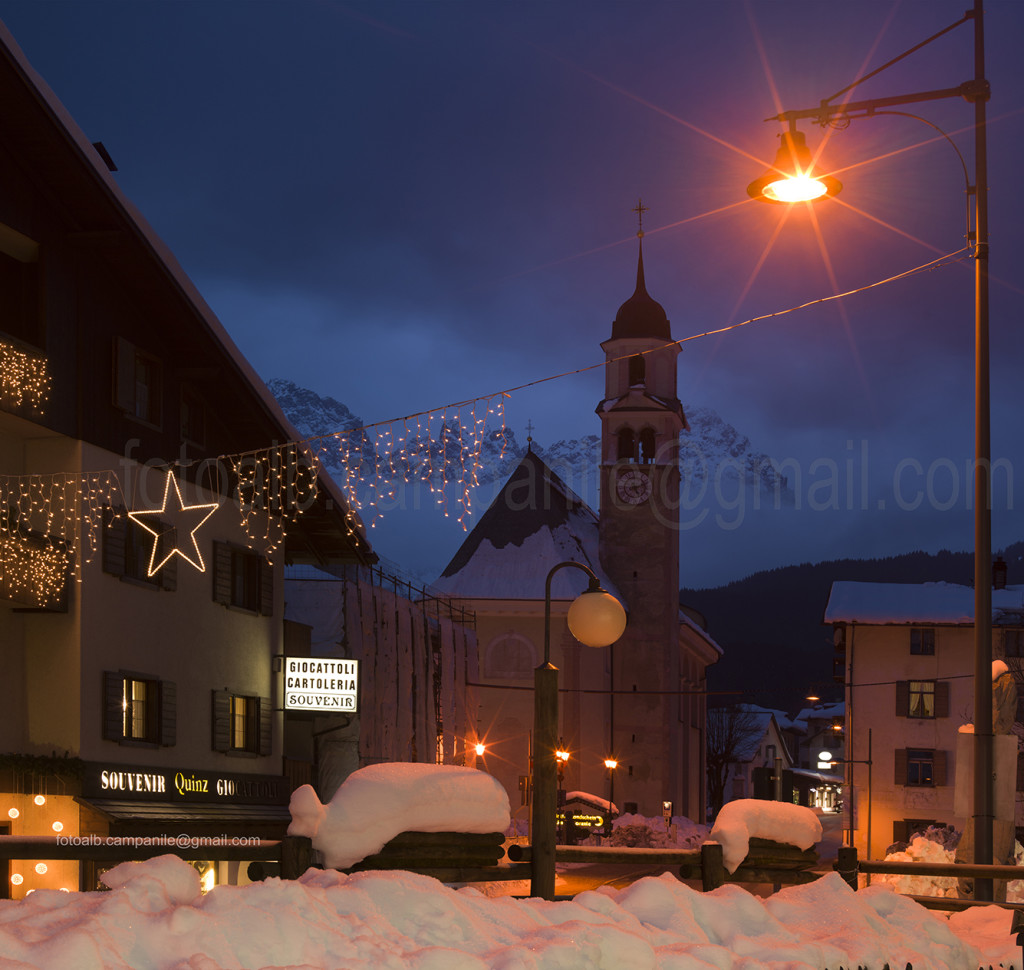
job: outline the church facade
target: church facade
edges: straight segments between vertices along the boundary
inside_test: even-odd
[[[722,653],[706,631],[679,610],[679,435],[688,428],[676,390],[678,345],[673,343],[666,312],[646,291],[641,241],[635,292],[617,311],[610,338],[601,343],[607,359],[604,399],[596,406],[601,425],[600,514],[596,514],[530,449],[435,585],[476,613],[481,664],[478,739],[483,748],[477,765],[502,780],[520,819],[527,815],[533,716],[533,670],[543,659],[545,577],[553,566],[568,559],[588,565],[628,610],[626,633],[613,646],[599,650],[582,647],[569,634],[564,618],[569,605],[587,586],[578,570],[562,570],[554,576],[551,611],[551,656],[560,673],[560,746],[568,756],[560,768],[559,789],[611,801],[619,813],[634,812],[653,818],[668,813],[702,821],[706,816],[705,765],[706,670]]]

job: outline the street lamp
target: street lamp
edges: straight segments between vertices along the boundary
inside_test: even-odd
[[[550,661],[551,585],[555,573],[566,566],[581,569],[589,578],[588,589],[573,601],[568,611],[567,622],[571,635],[585,646],[604,647],[617,641],[626,627],[626,614],[618,600],[601,588],[599,579],[586,565],[570,560],[555,565],[548,573],[545,585],[544,660],[535,670],[534,717],[534,753],[532,769],[533,806],[532,810],[531,895],[549,899],[554,899],[557,790],[558,669]]]
[[[991,563],[991,466],[989,367],[988,200],[986,122],[986,103],[990,95],[984,63],[983,0],[974,0],[974,6],[958,21],[825,100],[818,107],[782,113],[769,119],[788,124],[775,166],[746,188],[750,196],[769,203],[810,202],[836,194],[842,186],[828,175],[819,175],[801,134],[796,129],[796,121],[807,118],[823,126],[837,119],[844,121],[883,114],[888,107],[949,98],[962,98],[974,104],[974,146],[975,184],[966,186],[974,204],[973,231],[968,231],[975,263],[975,450],[974,481],[974,685],[975,689],[974,864],[993,863],[994,766],[992,722]],[[833,104],[853,87],[940,36],[971,20],[974,26],[974,78],[956,87],[877,99]],[[990,879],[975,882],[975,899],[991,902],[993,887]],[[790,185],[782,176],[791,176],[797,180]]]
[[[609,805],[606,822],[606,832],[609,836],[612,831],[612,815],[614,811],[614,772],[618,765],[617,760],[613,757],[609,757],[604,760],[604,765],[608,771],[609,785],[609,797],[608,801]]]

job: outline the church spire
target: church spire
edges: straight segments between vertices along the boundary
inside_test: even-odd
[[[612,339],[631,337],[651,337],[668,341],[672,340],[669,322],[663,307],[647,293],[645,283],[642,244],[644,233],[642,226],[643,213],[649,211],[640,200],[633,210],[638,216],[638,256],[636,289],[630,299],[621,305],[613,322]]]

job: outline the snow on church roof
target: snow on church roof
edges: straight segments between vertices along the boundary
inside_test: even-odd
[[[574,560],[591,568],[609,593],[623,599],[601,568],[598,553],[598,516],[533,452],[529,450],[433,586],[438,591],[463,598],[543,600],[546,577],[551,568],[563,561]],[[566,569],[557,573],[552,582],[552,599],[574,600],[586,587],[583,576],[576,570]]]
[[[833,583],[824,615],[824,623],[847,622],[882,624],[974,624],[974,588],[967,586],[943,582],[918,584],[874,583],[839,581]],[[992,591],[992,620],[1007,622],[1019,618],[1024,611],[1024,586],[1009,586]]]

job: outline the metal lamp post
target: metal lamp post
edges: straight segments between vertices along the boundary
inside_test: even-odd
[[[748,194],[760,200],[777,204],[812,201],[837,194],[843,186],[834,178],[813,173],[813,161],[795,122],[807,118],[823,126],[838,118],[844,121],[886,113],[885,108],[947,98],[962,98],[974,104],[974,184],[967,183],[967,192],[973,199],[973,230],[968,233],[975,263],[975,450],[974,481],[974,738],[974,864],[993,863],[994,765],[992,722],[991,562],[991,457],[989,364],[988,202],[986,108],[991,89],[985,77],[983,19],[983,0],[974,0],[973,7],[958,21],[825,100],[818,107],[782,113],[770,119],[789,124],[774,166],[747,187]],[[926,44],[970,20],[974,27],[974,78],[956,87],[878,99],[832,104],[851,89]],[[991,902],[993,889],[991,880],[976,880],[974,898]],[[927,120],[959,152],[951,138]]]
[[[605,829],[606,829],[606,834],[611,835],[612,831],[612,814],[614,810],[614,772],[618,765],[617,760],[613,757],[609,757],[604,760],[604,765],[608,771],[609,787],[609,806]]]
[[[587,646],[602,647],[612,644],[621,636],[626,624],[626,614],[618,600],[601,588],[599,579],[586,565],[573,561],[563,561],[548,572],[545,585],[544,660],[535,670],[534,721],[534,753],[532,769],[532,798],[531,895],[554,899],[557,795],[558,669],[550,662],[551,585],[554,574],[563,568],[573,567],[585,572],[589,579],[589,588],[572,602],[567,615],[568,629],[578,641]]]

